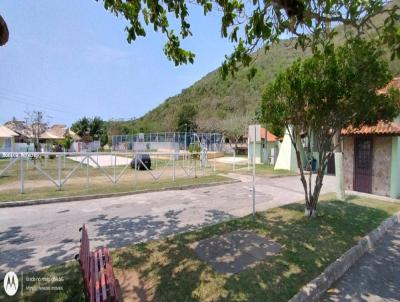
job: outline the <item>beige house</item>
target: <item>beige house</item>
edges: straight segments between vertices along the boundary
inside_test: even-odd
[[[2,125],[0,125],[0,151],[5,152],[10,152],[14,151],[15,139],[18,135],[18,134],[13,131]]]
[[[10,121],[9,121],[4,124],[4,126],[11,130],[15,132],[18,136],[15,137],[15,143],[29,143],[33,141],[34,137],[31,127],[27,126],[26,122],[14,119]],[[45,127],[42,124],[39,131],[44,131]]]
[[[65,137],[67,135],[71,136],[71,137],[74,141],[78,141],[81,140],[80,136],[79,136],[65,125],[57,124],[55,124],[41,134],[39,138],[41,142],[58,142],[62,141]]]
[[[65,138],[67,135],[71,137],[74,142],[77,142],[81,140],[81,137],[71,130],[65,125],[59,124],[55,124],[49,128],[40,135],[39,140],[42,145],[42,149],[45,151],[54,151],[54,146],[56,146],[56,149],[61,147],[62,142]]]

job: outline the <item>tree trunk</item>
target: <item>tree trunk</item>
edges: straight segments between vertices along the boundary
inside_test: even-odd
[[[306,217],[310,217],[312,218],[317,217],[317,209],[315,208],[307,208],[306,206],[304,214]]]
[[[306,208],[309,203],[309,196],[308,192],[307,183],[302,165],[301,158],[299,150],[298,151],[296,147],[296,156],[298,167],[300,171],[300,177],[303,187],[305,194],[305,196]]]
[[[312,168],[312,157],[307,163],[307,167],[310,172],[309,177],[309,181],[307,181],[301,157],[300,150],[297,145],[297,139],[295,135],[291,134],[289,129],[288,129],[291,140],[295,150],[297,163],[300,173],[300,179],[302,183],[304,191],[305,197],[305,208],[304,215],[308,217],[317,217],[317,204],[319,196],[320,191],[322,187],[323,174],[322,172],[325,168],[326,164],[320,166],[317,173],[317,177],[315,183],[314,189],[312,189],[312,177],[313,173]],[[320,161],[325,163],[325,161]]]

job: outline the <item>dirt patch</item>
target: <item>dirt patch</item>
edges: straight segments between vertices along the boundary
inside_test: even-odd
[[[275,242],[270,240],[265,237],[253,232],[247,231],[239,230],[225,234],[204,239],[191,245],[200,259],[208,263],[219,273],[228,273],[230,274],[239,272],[253,266],[258,262],[263,260],[276,254],[280,251],[281,246]]]
[[[120,288],[120,300],[126,302],[141,302],[154,301],[153,295],[151,292],[151,287],[146,284],[143,280],[140,275],[136,270],[128,269],[123,270],[121,269],[114,269],[115,276],[118,280]]]

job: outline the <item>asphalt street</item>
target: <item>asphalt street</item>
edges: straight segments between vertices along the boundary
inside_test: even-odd
[[[88,227],[92,248],[106,245],[111,248],[125,246],[158,237],[185,231],[251,213],[252,207],[251,176],[232,174],[230,176],[241,180],[242,182],[225,185],[194,189],[157,192],[118,197],[62,203],[0,209],[0,279],[10,270],[21,272],[35,271],[47,266],[71,260],[78,251],[80,235],[78,230],[84,222]],[[281,178],[256,178],[256,210],[262,210],[304,199],[304,193],[298,177],[285,177]],[[334,191],[334,177],[327,176],[324,182],[323,193]]]

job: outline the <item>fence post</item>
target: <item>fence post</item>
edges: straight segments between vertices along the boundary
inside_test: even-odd
[[[62,186],[61,181],[61,155],[59,155],[57,156],[58,166],[58,175],[59,185],[59,189],[60,191]]]
[[[20,175],[20,185],[21,183],[20,192],[22,194],[24,194],[24,164],[22,154],[20,154],[20,166],[21,170]]]
[[[216,154],[214,154],[213,163],[213,172],[216,172]]]
[[[183,154],[183,156],[182,167],[185,168],[185,164],[186,150],[185,150]]]
[[[176,154],[173,154],[173,181],[175,181],[175,158]],[[179,156],[178,159],[179,161]]]
[[[202,160],[200,160],[200,166],[202,170],[202,176],[204,176],[205,162],[205,156],[206,156],[208,155],[204,154],[204,151],[202,155]]]
[[[235,171],[235,165],[236,155],[236,151],[234,148],[233,155],[234,155],[233,158],[233,171]]]
[[[86,155],[87,159],[87,163],[85,164],[87,164],[86,171],[86,178],[87,176],[86,186],[89,187],[89,155]]]
[[[114,181],[113,182],[115,186],[116,183],[116,156],[114,153]]]
[[[197,178],[196,164],[197,160],[196,162],[196,158],[194,158],[194,166],[195,178]],[[192,157],[193,159],[193,154]]]
[[[135,169],[134,168],[135,172],[134,170],[135,175],[135,186],[137,186],[137,155],[134,155],[135,167],[134,165]]]

